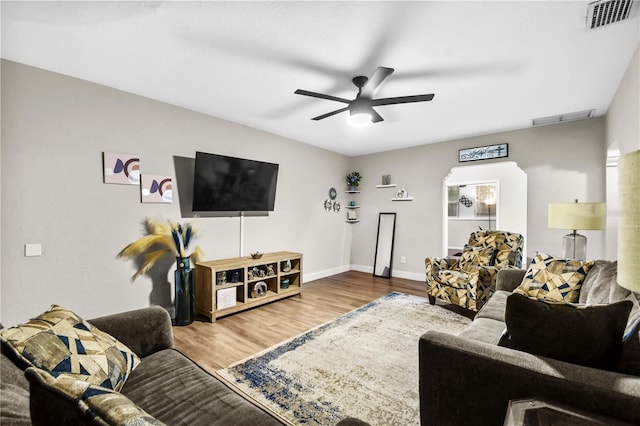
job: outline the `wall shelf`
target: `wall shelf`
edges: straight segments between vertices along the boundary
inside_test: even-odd
[[[397,187],[397,184],[389,184],[385,185],[376,185],[376,188],[388,188]]]
[[[413,201],[414,198],[412,197],[407,197],[399,198],[394,197],[391,201]]]
[[[360,221],[361,220],[345,220],[346,223],[356,223]]]
[[[360,191],[356,190],[354,191],[350,190],[346,190],[345,193],[360,193]]]
[[[357,209],[361,207],[359,206],[345,206],[345,208],[350,209]]]

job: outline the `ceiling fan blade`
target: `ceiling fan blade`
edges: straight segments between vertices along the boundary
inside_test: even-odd
[[[362,91],[361,96],[372,98],[375,94],[379,87],[384,81],[384,80],[394,72],[394,68],[382,67],[378,67],[371,77],[364,86]]]
[[[407,103],[418,102],[430,101],[434,98],[434,94],[428,94],[424,95],[403,96],[399,97],[385,98],[375,99],[371,101],[371,105],[374,106],[386,105]]]
[[[316,117],[314,117],[311,119],[317,121],[323,119],[348,110],[349,108],[350,107],[346,107],[339,109]]]
[[[324,99],[331,100],[344,103],[349,103],[352,101],[342,98],[333,96],[315,92],[299,89],[294,92],[296,94],[302,95]]]
[[[384,120],[376,111],[371,108],[371,119],[372,123],[376,123]]]

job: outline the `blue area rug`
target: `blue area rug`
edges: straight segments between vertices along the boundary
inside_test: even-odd
[[[419,425],[418,376],[418,341],[423,332],[434,329],[456,335],[470,323],[469,319],[438,306],[429,305],[427,298],[393,292],[345,315],[218,372],[218,376],[230,386],[285,422],[294,425],[332,425],[347,417],[356,417],[375,425]]]

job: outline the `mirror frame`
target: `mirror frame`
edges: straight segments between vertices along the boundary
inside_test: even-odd
[[[373,276],[390,279],[392,275],[393,254],[395,233],[396,213],[383,213],[379,213],[378,228],[376,242],[375,258],[374,259]],[[388,216],[392,219],[391,234],[390,236],[391,240],[390,242],[386,241],[382,243],[390,245],[388,252],[388,259],[386,256],[386,247],[381,247],[381,227],[383,216]],[[388,270],[388,275],[384,275],[384,268],[381,274],[376,274],[376,269],[379,261],[379,257],[381,257],[380,262],[386,261],[385,266]],[[378,253],[380,252],[378,251],[384,248],[385,252]]]

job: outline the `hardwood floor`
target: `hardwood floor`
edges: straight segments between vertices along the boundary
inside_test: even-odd
[[[177,348],[210,372],[223,368],[335,318],[340,315],[364,305],[392,291],[396,291],[426,297],[424,282],[394,278],[388,279],[375,277],[365,273],[351,271],[303,284],[302,294],[218,319],[215,323],[196,321],[188,326],[173,328]]]

